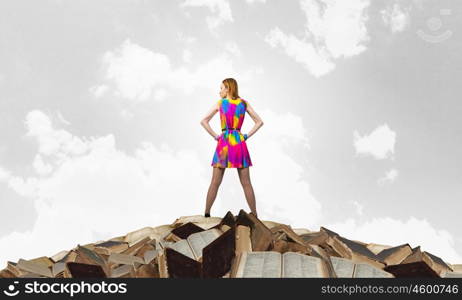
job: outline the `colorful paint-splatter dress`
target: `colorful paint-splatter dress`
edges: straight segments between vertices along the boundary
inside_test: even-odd
[[[246,110],[246,101],[240,98],[232,99],[223,98],[218,100],[222,133],[218,139],[217,146],[210,166],[224,168],[243,168],[252,166],[252,164],[247,146],[243,135],[240,131],[243,123]]]

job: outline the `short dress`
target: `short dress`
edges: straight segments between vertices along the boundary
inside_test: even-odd
[[[246,101],[242,98],[232,99],[223,98],[218,100],[222,133],[218,139],[216,148],[211,165],[212,167],[229,168],[243,168],[252,166],[250,155],[243,135],[240,131],[243,123],[247,105]]]

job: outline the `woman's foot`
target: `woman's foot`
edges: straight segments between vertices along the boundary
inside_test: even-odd
[[[210,217],[210,213],[205,213],[204,216],[206,217]]]

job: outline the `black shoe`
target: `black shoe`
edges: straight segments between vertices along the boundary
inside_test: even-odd
[[[205,213],[204,216],[206,217],[210,217],[210,213]]]

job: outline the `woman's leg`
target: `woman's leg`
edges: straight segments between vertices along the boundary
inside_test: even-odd
[[[252,213],[256,216],[257,216],[256,205],[255,197],[253,189],[250,178],[249,170],[249,166],[245,168],[237,168],[240,181],[244,190],[245,196]]]
[[[216,197],[218,189],[222,181],[223,176],[225,171],[225,168],[213,167],[213,171],[212,178],[207,194],[206,202],[205,213],[210,213],[210,210]]]

